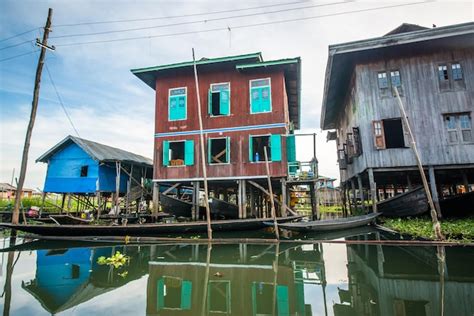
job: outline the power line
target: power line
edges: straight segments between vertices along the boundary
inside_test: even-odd
[[[48,67],[47,63],[45,63],[45,65],[49,78],[54,89],[59,102],[70,124],[75,132],[80,139],[81,137],[78,131],[73,123],[71,118],[69,114],[66,109],[65,105],[64,105],[59,93],[57,89]]]
[[[17,58],[28,55],[38,52],[40,50],[36,50],[34,51],[33,51],[17,55],[3,59],[0,60],[0,63],[6,61]]]
[[[134,40],[176,36],[193,34],[214,32],[232,29],[239,29],[248,28],[267,25],[289,23],[289,22],[310,20],[328,17],[344,15],[353,13],[357,13],[380,10],[401,7],[416,5],[431,2],[431,0],[427,0],[420,2],[416,2],[394,5],[355,10],[327,14],[314,16],[289,19],[274,21],[265,22],[235,26],[229,26],[211,29],[195,31],[189,31],[173,33],[143,36],[122,38],[117,39],[101,40],[81,42],[74,42],[54,45],[57,47],[62,47],[82,45],[86,45],[104,43],[127,41]]]
[[[1,38],[0,43],[17,37],[34,31],[41,28],[37,27],[37,28],[31,29],[27,31],[25,31],[21,33],[11,36],[7,38],[2,39]]]
[[[15,47],[28,43],[33,42],[33,40],[29,40],[22,42],[8,46],[0,48],[0,51],[11,48]]]
[[[347,3],[347,1],[342,1],[326,4],[313,5],[295,8],[285,9],[263,12],[238,15],[223,17],[192,21],[179,22],[170,24],[166,24],[162,25],[132,28],[117,30],[113,30],[97,32],[87,33],[80,33],[67,35],[55,36],[51,37],[52,39],[72,37],[90,36],[117,33],[136,31],[143,30],[159,28],[186,25],[204,23],[216,21],[226,20],[240,18],[256,16],[286,12],[295,11],[319,7],[329,6]]]
[[[207,12],[190,14],[169,16],[148,18],[132,19],[115,20],[107,21],[102,21],[88,22],[69,24],[65,24],[53,25],[56,27],[60,27],[81,26],[85,25],[106,24],[116,23],[131,22],[137,22],[146,21],[167,19],[178,18],[192,17],[196,16],[209,15],[220,14],[225,13],[236,12],[252,10],[265,8],[298,4],[308,2],[308,0],[299,1],[284,3],[275,4],[245,8],[224,10]],[[353,1],[349,0],[347,1]]]

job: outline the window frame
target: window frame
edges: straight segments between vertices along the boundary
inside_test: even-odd
[[[88,177],[89,165],[82,165],[80,170],[80,174],[79,177],[82,178],[86,178]],[[85,172],[82,171],[86,170],[85,171]]]
[[[267,162],[272,163],[273,161],[272,159],[271,161],[271,150],[270,145],[271,147],[271,133],[266,133],[268,134],[260,134],[256,135],[250,134],[249,137],[249,143],[248,141],[249,147],[249,154],[250,152],[250,138],[261,137],[269,136],[268,137],[269,141],[268,142],[269,146],[266,148],[269,148],[270,150],[270,152],[267,152],[267,155],[270,154],[270,160]],[[256,161],[252,160],[248,161],[251,163],[265,163],[265,157],[263,157],[263,160]],[[255,153],[253,153],[253,147],[252,150],[252,151],[254,157]],[[252,147],[253,145],[253,139],[252,141]]]
[[[472,124],[472,117],[471,112],[457,112],[453,113],[442,113],[444,129],[446,133],[446,138],[448,145],[455,145],[470,144],[474,143],[473,131]],[[470,124],[470,128],[462,128],[460,118],[464,115],[468,116]],[[447,117],[453,117],[455,120],[455,128],[448,129],[445,122]],[[471,131],[471,140],[465,142],[463,135],[463,131]],[[449,132],[456,132],[456,138],[457,138],[456,142],[450,142]]]
[[[181,87],[169,88],[168,91],[168,121],[171,122],[182,121],[187,120],[187,100],[188,102],[187,93],[187,87],[185,86],[186,87]],[[170,118],[171,114],[171,110],[170,112],[171,106],[170,102],[171,92],[173,90],[178,90],[180,89],[184,89],[185,91],[184,95],[185,97],[185,117],[181,119],[172,119]],[[181,96],[181,93],[180,95],[177,96]]]
[[[377,82],[378,88],[382,90],[385,89],[389,89],[389,82],[388,78],[387,71],[378,71],[377,74]],[[382,87],[380,84],[382,80],[384,80],[386,85]],[[384,75],[386,77],[381,78],[380,75]]]
[[[175,143],[182,142],[183,144],[183,164],[181,165],[171,165],[170,163],[172,159],[171,159],[169,151],[168,154],[168,158],[169,164],[164,166],[162,158],[162,166],[165,167],[169,168],[170,167],[176,168],[183,167],[190,167],[194,166],[194,164],[190,165],[186,165],[186,142],[192,140],[194,143],[194,139],[186,139],[182,140],[174,140],[168,141],[170,140],[166,140],[164,141],[168,142],[168,147],[171,143]]]
[[[209,87],[209,89],[212,96],[212,87],[217,85],[228,84],[229,99],[228,103],[229,105],[228,114],[213,115],[212,112],[208,113],[210,118],[222,117],[226,117],[231,115],[231,82],[229,81],[227,82],[211,83]],[[211,100],[208,100],[208,104],[210,104],[212,102],[212,98]]]
[[[451,77],[453,81],[464,81],[464,78],[463,67],[460,62],[453,62],[450,64],[451,72]],[[455,65],[458,65],[459,67],[454,68]],[[455,77],[455,69],[457,74]],[[456,76],[460,76],[461,77],[456,77]]]
[[[270,113],[273,111],[272,92],[272,86],[271,77],[265,77],[267,78],[262,78],[250,79],[249,82],[249,100],[250,110],[250,114],[261,114]],[[252,109],[252,82],[259,81],[261,80],[268,80],[269,83],[268,83],[270,102],[270,107],[269,111],[253,112]],[[268,87],[266,86],[260,86],[260,88],[263,87]]]
[[[231,137],[227,136],[224,136],[220,137],[211,137],[207,138],[208,155],[210,155],[211,148],[210,143],[211,145],[211,140],[215,140],[222,139],[226,140],[226,154],[227,156],[227,152],[229,158],[227,162],[223,163],[212,163],[212,162],[208,160],[207,163],[208,165],[213,166],[226,165],[230,165],[231,163],[231,146],[230,141],[231,143]]]

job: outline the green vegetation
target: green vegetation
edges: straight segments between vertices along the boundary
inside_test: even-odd
[[[383,223],[383,226],[396,231],[402,234],[407,234],[416,237],[434,240],[435,238],[432,227],[432,223],[430,217],[424,217],[420,218],[406,218],[390,219],[386,218],[382,219]],[[445,219],[441,220],[441,229],[447,240],[451,241],[474,242],[474,217],[469,218],[455,219]]]
[[[97,263],[100,265],[107,265],[112,266],[117,269],[123,266],[128,263],[129,263],[130,259],[130,257],[123,254],[118,251],[116,251],[116,252],[113,256],[109,257],[102,256],[98,258]]]

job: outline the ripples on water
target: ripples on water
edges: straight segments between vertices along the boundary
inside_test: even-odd
[[[3,239],[1,282],[5,288],[1,300],[4,315],[45,315],[49,314],[80,315],[444,315],[473,315],[474,309],[474,249],[466,247],[409,247],[378,245],[322,243],[308,244],[283,242],[279,244],[215,244],[210,247],[206,244],[130,245],[109,245],[19,240],[9,253],[9,239]],[[129,263],[117,268],[96,263],[100,256],[109,257],[118,251],[130,257]],[[353,233],[345,239],[360,240],[381,238],[380,233],[366,232],[362,234]]]

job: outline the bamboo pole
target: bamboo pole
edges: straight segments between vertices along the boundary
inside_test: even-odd
[[[444,237],[442,233],[440,224],[438,220],[438,216],[432,197],[426,177],[416,145],[416,142],[409,123],[408,118],[401,99],[398,91],[397,87],[393,87],[398,103],[401,114],[406,128],[409,134],[410,140],[411,145],[421,177],[422,181],[427,197],[430,208],[430,213],[433,225],[433,229],[436,236],[438,240],[444,240]]]
[[[260,190],[268,196],[270,197],[270,193],[267,190],[257,183],[251,180],[248,180],[248,183]],[[281,202],[277,200],[275,196],[273,196],[273,200],[278,204],[288,211],[291,214],[297,216],[298,214],[298,213],[294,211],[286,205]]]
[[[276,213],[274,200],[273,195],[273,191],[271,181],[269,166],[268,160],[267,147],[265,146],[264,148],[265,162],[267,177],[269,190],[271,206],[271,212],[274,224],[274,227],[276,239],[279,239],[279,233],[278,226],[276,218]]]
[[[27,128],[24,146],[22,155],[22,159],[19,180],[17,186],[17,193],[15,197],[15,202],[12,217],[12,224],[19,224],[19,213],[21,201],[21,195],[25,179],[28,159],[28,155],[32,133],[35,121],[38,106],[40,86],[42,71],[47,47],[47,43],[51,25],[52,14],[53,10],[49,8],[47,20],[44,28],[44,32],[41,46],[41,50],[36,71],[32,105],[29,123]]]
[[[200,94],[199,83],[195,58],[194,48],[192,49],[194,72],[195,80],[196,92],[198,107],[198,113],[200,132],[200,138],[201,162],[204,181],[205,201],[208,238],[208,239],[212,241],[212,230],[210,216],[209,200],[209,196],[207,178],[207,174],[204,144],[203,128],[201,108]]]

